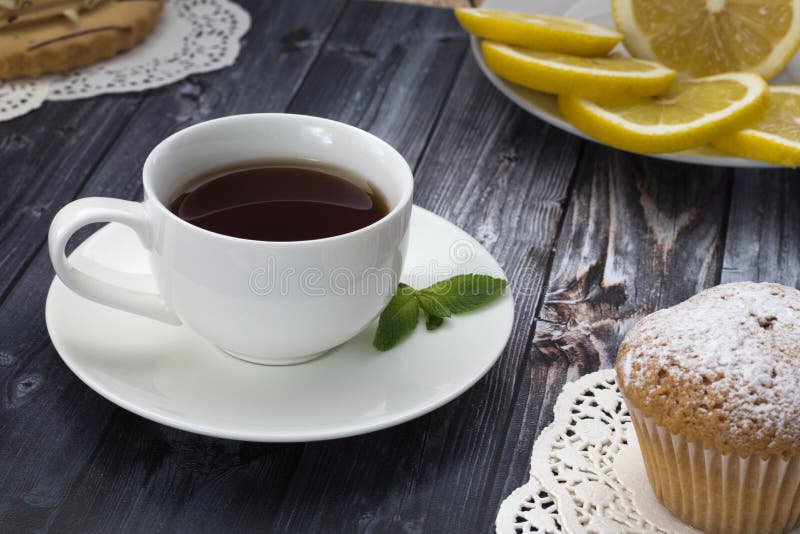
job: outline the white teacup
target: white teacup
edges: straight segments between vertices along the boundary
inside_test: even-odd
[[[381,312],[396,287],[406,253],[413,186],[412,172],[403,157],[384,141],[355,127],[316,117],[286,114],[251,114],[221,118],[189,127],[164,140],[149,154],[143,169],[144,199],[143,203],[107,198],[84,198],[68,204],[54,217],[49,234],[49,251],[56,273],[64,284],[80,295],[103,304],[176,325],[185,323],[213,344],[242,359],[263,364],[292,364],[309,360],[355,336]],[[367,180],[381,192],[388,204],[389,214],[371,225],[349,233],[317,240],[289,242],[254,241],[227,236],[201,229],[177,217],[166,207],[192,179],[214,170],[255,162],[295,163],[342,170],[344,179]],[[71,235],[86,224],[112,221],[132,227],[148,251],[159,294],[144,293],[109,284],[74,268],[63,251]]]

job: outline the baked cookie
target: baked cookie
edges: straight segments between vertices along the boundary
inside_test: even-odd
[[[13,25],[18,25],[50,18],[63,16],[77,22],[79,13],[93,8],[105,0],[0,0],[0,29]]]
[[[34,0],[0,0],[8,13],[17,14],[18,18],[9,24],[6,17],[6,26],[0,29],[0,80],[65,71],[90,64],[113,56],[133,46],[145,38],[158,20],[164,0],[111,0],[101,1],[83,0],[78,2],[68,1],[39,3],[39,9],[50,14],[46,17],[29,19],[21,25],[15,21],[24,15],[30,17],[36,15],[26,3]],[[10,9],[6,6],[15,1],[15,7]]]

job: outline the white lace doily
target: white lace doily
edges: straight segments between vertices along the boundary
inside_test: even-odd
[[[531,480],[513,492],[502,504],[495,524],[498,534],[567,533],[699,533],[682,523],[657,501],[648,483],[638,444],[627,409],[618,388],[613,370],[603,370],[583,377],[565,386],[556,403],[554,422],[544,430],[534,445],[531,461]]]
[[[26,114],[31,110],[38,108],[47,97],[50,90],[50,79],[43,77],[35,79],[27,79],[15,80],[7,82],[0,82],[0,121],[5,120]]]
[[[46,100],[66,100],[83,98],[109,93],[140,91],[170,84],[191,74],[213,71],[233,64],[239,54],[240,40],[250,27],[250,15],[236,4],[227,0],[166,0],[159,22],[148,37],[130,50],[112,58],[65,74],[0,83],[0,121],[17,117],[39,107]]]

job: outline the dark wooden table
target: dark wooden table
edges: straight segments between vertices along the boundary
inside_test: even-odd
[[[450,11],[406,5],[342,0],[244,1],[255,22],[236,66],[149,92],[50,104],[0,127],[0,532],[489,532],[502,498],[528,478],[528,460],[534,439],[552,417],[553,404],[564,382],[613,363],[618,342],[637,318],[720,282],[750,279],[800,285],[800,176],[789,170],[748,171],[674,164],[611,150],[556,130],[515,107],[482,78]],[[416,172],[416,203],[451,220],[481,240],[506,269],[516,290],[517,321],[506,351],[491,372],[463,396],[431,414],[391,429],[350,439],[304,444],[255,444],[202,437],[150,422],[109,403],[80,382],[59,359],[47,336],[43,309],[52,271],[46,249],[47,226],[58,209],[75,198],[97,195],[139,199],[141,164],[158,140],[188,125],[222,115],[265,111],[285,111],[329,117],[368,129],[400,149]]]

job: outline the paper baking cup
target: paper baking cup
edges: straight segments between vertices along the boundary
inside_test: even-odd
[[[710,534],[761,534],[786,532],[800,521],[800,456],[794,455],[787,460],[776,454],[764,458],[754,455],[744,458],[732,453],[724,454],[712,449],[704,449],[701,444],[689,442],[681,435],[672,434],[667,428],[659,425],[628,403],[629,411],[640,445],[648,478],[656,496],[666,507],[683,521]]]

